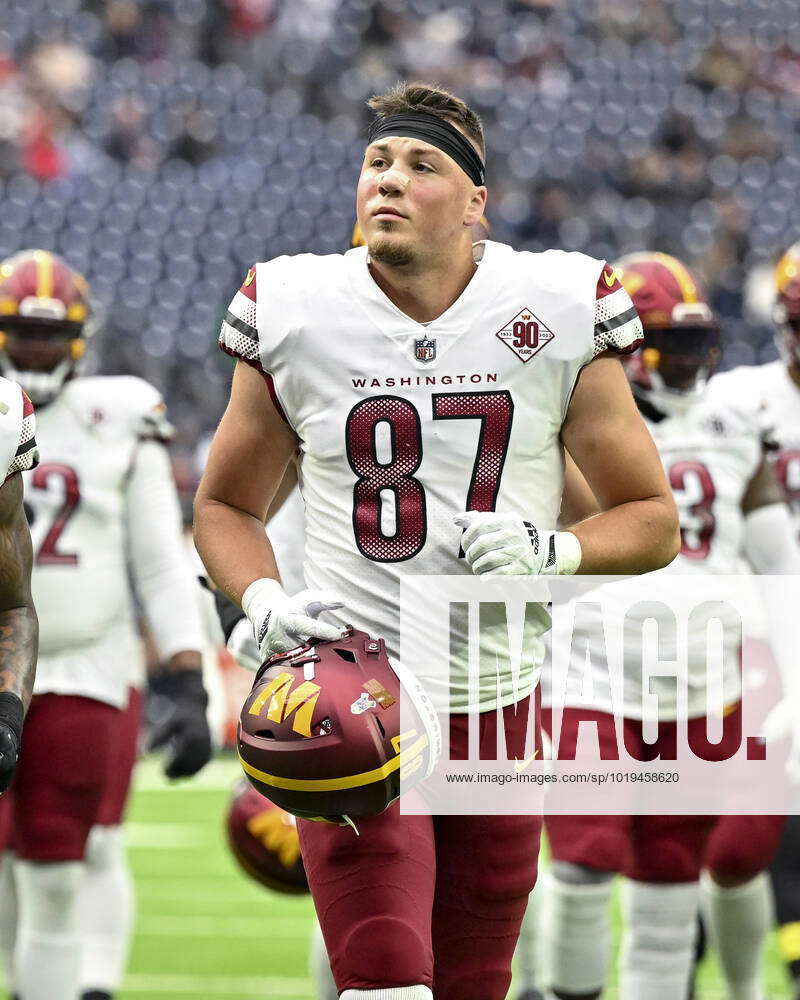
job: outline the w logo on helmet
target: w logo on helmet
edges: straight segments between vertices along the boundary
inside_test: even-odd
[[[278,723],[287,719],[296,712],[292,728],[301,736],[311,737],[311,724],[314,711],[321,689],[318,685],[306,680],[292,691],[295,675],[287,671],[279,674],[268,683],[254,700],[249,709],[249,714],[257,716],[261,714],[265,705],[267,705],[266,719]]]

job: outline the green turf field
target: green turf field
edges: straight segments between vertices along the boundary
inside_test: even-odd
[[[126,984],[120,1000],[244,1000],[263,997],[272,1000],[314,1000],[307,969],[307,955],[312,909],[309,899],[280,897],[260,888],[239,873],[225,846],[222,825],[228,794],[240,771],[233,758],[215,760],[194,782],[168,786],[151,760],[139,765],[128,825],[128,838],[138,897],[137,929]],[[768,956],[769,1000],[788,1000],[789,994],[773,946]],[[705,963],[699,1000],[723,1000],[724,995],[712,960]],[[606,992],[609,999],[617,997],[615,988]]]

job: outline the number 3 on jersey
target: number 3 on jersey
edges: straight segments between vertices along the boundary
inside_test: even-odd
[[[409,400],[394,396],[374,396],[357,403],[348,415],[345,432],[347,455],[351,467],[357,478],[353,492],[353,523],[355,539],[361,553],[371,561],[390,562],[407,560],[417,555],[425,544],[427,530],[425,489],[416,476],[423,459],[422,428],[419,412]],[[434,420],[476,419],[480,421],[476,454],[464,510],[494,511],[510,438],[514,406],[508,390],[495,391],[433,394],[432,399],[432,416]],[[382,507],[385,493],[393,494],[395,503],[395,533],[389,536],[382,531]],[[383,424],[388,431],[388,461],[380,461],[378,445],[378,427]]]
[[[711,508],[717,495],[708,467],[699,461],[686,460],[677,462],[670,467],[668,476],[679,510],[681,538],[682,542],[680,554],[687,558],[700,560],[708,558],[712,539],[716,526],[716,520]]]

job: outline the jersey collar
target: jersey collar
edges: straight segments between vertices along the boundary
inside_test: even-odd
[[[375,282],[368,268],[368,252],[366,247],[359,247],[346,252],[349,280],[356,299],[373,325],[396,346],[415,368],[422,370],[432,370],[455,341],[481,319],[481,303],[497,294],[499,278],[497,258],[502,256],[503,245],[488,240],[474,244],[473,253],[478,266],[470,281],[455,302],[441,315],[427,324],[419,323],[400,310]],[[413,339],[435,338],[438,346],[436,360],[430,363],[420,362],[413,357]]]

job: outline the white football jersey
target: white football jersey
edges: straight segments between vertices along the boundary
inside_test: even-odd
[[[28,397],[17,383],[0,377],[0,470],[2,474],[0,485],[11,475],[34,468],[38,461],[38,451],[36,439],[36,425],[33,407]]]
[[[283,257],[252,267],[223,321],[221,348],[261,370],[276,406],[300,439],[300,485],[306,509],[305,584],[337,593],[346,605],[337,617],[384,639],[392,656],[399,651],[399,582],[403,574],[469,574],[460,552],[461,531],[452,520],[462,510],[515,511],[543,528],[555,527],[563,489],[563,457],[559,434],[580,369],[606,348],[631,351],[641,339],[641,326],[626,292],[603,262],[573,252],[522,253],[489,240],[476,246],[477,271],[459,299],[432,323],[420,325],[397,308],[372,279],[365,246],[342,255]],[[531,691],[537,677],[531,669],[516,696],[508,676],[502,677],[501,702],[507,704]],[[467,706],[465,677],[454,699],[457,707]],[[494,685],[480,708],[497,704]]]
[[[40,622],[40,642],[35,693],[51,692],[86,696],[118,706],[126,704],[129,679],[142,671],[143,656],[135,620],[130,579],[135,573],[131,552],[129,503],[146,506],[142,500],[131,501],[130,490],[139,449],[148,441],[163,440],[172,431],[166,421],[164,404],[156,389],[139,378],[128,376],[99,376],[71,379],[51,404],[38,409],[41,464],[25,476],[25,501],[29,515],[34,556],[32,591]],[[146,530],[158,537],[157,513],[145,509],[136,515],[151,522]],[[177,524],[169,527],[180,542],[180,530]]]
[[[699,600],[734,599],[743,592],[729,580],[719,581],[712,592],[704,582],[676,582],[674,575],[731,577],[748,572],[743,555],[744,533],[743,497],[762,459],[765,427],[760,409],[745,402],[718,404],[709,394],[681,415],[646,422],[658,449],[678,507],[682,544],[680,553],[667,568],[604,589],[603,608],[608,621],[621,621],[629,608],[642,598],[676,606],[675,595],[693,593],[696,586]],[[570,650],[571,664],[565,704],[611,711],[613,707],[629,718],[643,718],[640,629],[633,629],[633,642],[626,632],[625,655],[630,668],[624,672],[623,705],[612,703],[602,646],[609,633],[604,634],[601,621],[583,614],[587,643],[573,642]],[[707,671],[704,627],[688,638],[688,709],[690,718],[706,714]],[[739,644],[735,628],[727,632],[721,660],[721,686],[725,705],[735,702],[741,695]],[[648,688],[659,688],[659,719],[676,718],[678,709],[673,682],[647,678]],[[583,684],[586,667],[585,651],[587,644],[591,659],[591,686]],[[547,675],[543,683],[543,704],[551,704],[553,698]],[[659,653],[663,661],[673,660],[672,647],[662,644]]]
[[[777,477],[783,486],[800,531],[800,388],[792,379],[783,360],[778,360],[759,366],[742,366],[714,377],[710,384],[713,397],[725,403],[731,400],[743,400],[753,407],[761,407],[775,447],[771,455]]]

